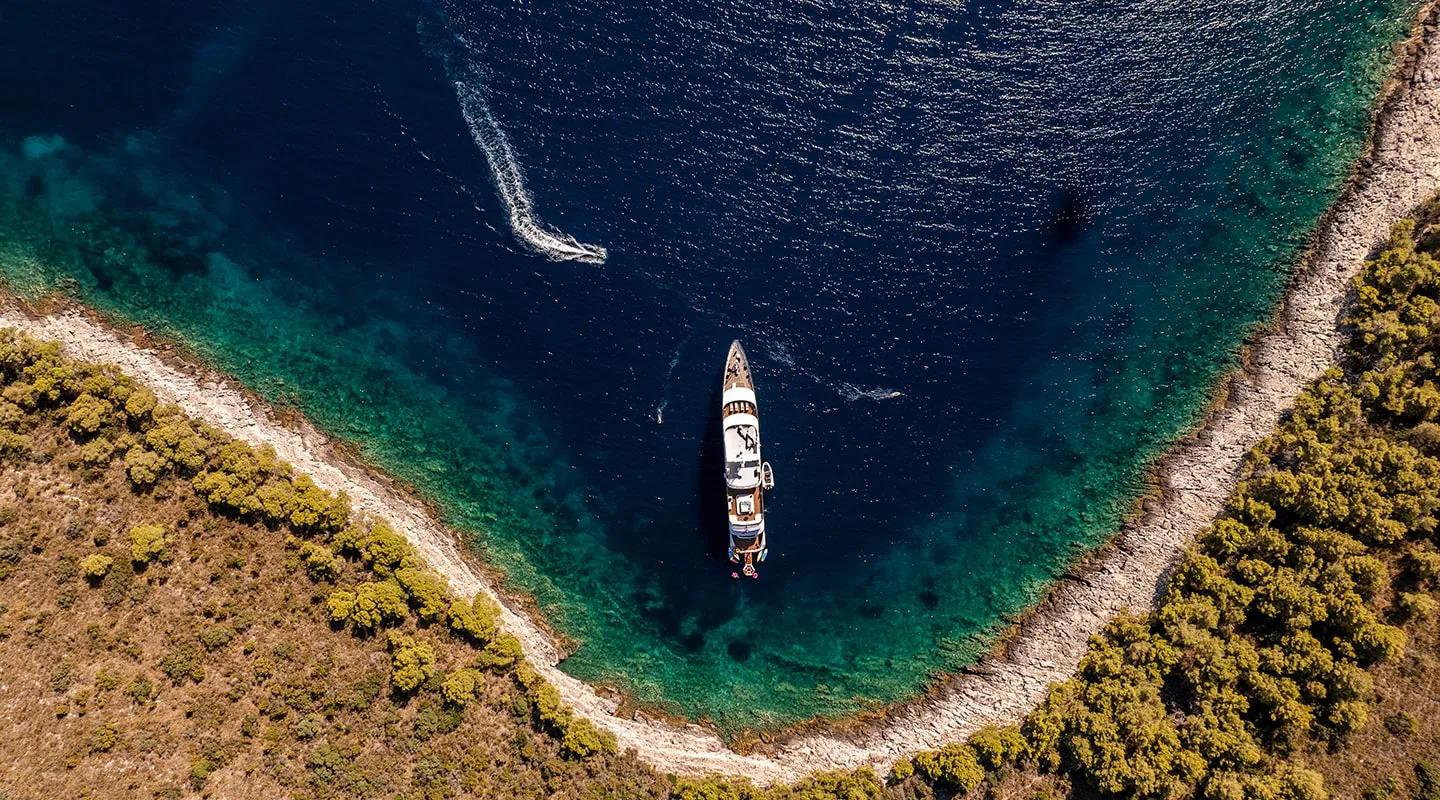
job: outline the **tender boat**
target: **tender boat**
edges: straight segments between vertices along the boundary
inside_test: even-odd
[[[774,487],[773,470],[761,457],[757,400],[752,373],[739,340],[732,342],[726,361],[722,397],[722,425],[724,437],[730,561],[743,564],[742,573],[749,577],[759,577],[755,564],[765,560],[768,552],[764,514],[765,491]]]

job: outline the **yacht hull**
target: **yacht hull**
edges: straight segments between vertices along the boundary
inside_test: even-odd
[[[744,575],[758,577],[755,566],[769,555],[765,526],[765,490],[773,486],[773,471],[761,456],[758,404],[751,368],[739,341],[733,341],[727,356],[722,391],[721,422],[725,448],[725,472],[730,561],[743,564]]]

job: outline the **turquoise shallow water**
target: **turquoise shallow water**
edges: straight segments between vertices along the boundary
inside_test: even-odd
[[[1111,532],[1141,490],[1146,465],[1192,422],[1249,328],[1268,319],[1294,258],[1361,145],[1368,108],[1410,11],[1398,3],[1044,4],[777,6],[717,3],[642,9],[596,0],[542,10],[474,4],[362,4],[347,11],[175,4],[160,22],[28,9],[0,33],[0,74],[23,101],[0,115],[0,273],[31,292],[55,289],[181,340],[267,398],[293,405],[423,492],[581,647],[563,668],[736,732],[912,697],[935,672],[963,667],[1073,559]],[[739,335],[756,363],[767,452],[781,483],[772,498],[772,557],[759,581],[731,581],[723,557],[714,393],[725,346]],[[573,238],[608,249],[604,264],[553,260]]]

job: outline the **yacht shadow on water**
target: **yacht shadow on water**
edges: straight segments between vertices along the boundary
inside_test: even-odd
[[[694,440],[699,442],[696,469],[694,526],[677,526],[691,531],[698,529],[702,540],[699,547],[687,548],[688,557],[698,562],[679,569],[657,571],[654,576],[665,602],[658,604],[642,592],[633,599],[637,608],[687,652],[696,653],[703,649],[711,632],[730,621],[734,614],[732,591],[736,589],[728,577],[728,531],[724,509],[726,496],[723,480],[723,436],[715,411],[720,407],[721,387],[717,379],[713,389],[707,393],[704,411],[693,418],[704,420]],[[697,574],[709,589],[700,592],[696,586]],[[729,649],[731,657],[741,660],[733,646]]]
[[[724,446],[722,430],[714,413],[721,405],[722,387],[717,379],[708,395],[697,468],[696,497],[698,501],[696,511],[698,528],[702,532],[706,556],[723,564],[727,564],[729,537],[724,510],[727,501],[723,480]]]

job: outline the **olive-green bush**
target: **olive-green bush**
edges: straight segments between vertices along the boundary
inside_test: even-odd
[[[962,793],[971,792],[984,780],[985,772],[972,748],[967,745],[957,744],[949,744],[937,751],[921,753],[914,758],[914,767],[933,782],[953,787]]]
[[[94,553],[84,558],[80,563],[80,567],[84,576],[93,582],[97,582],[108,574],[114,564],[114,558],[100,553]]]
[[[414,692],[427,680],[434,675],[436,655],[434,648],[429,644],[406,635],[392,634],[388,641],[392,660],[391,683],[398,692],[405,693]]]
[[[144,564],[156,560],[164,560],[168,557],[165,529],[162,525],[154,524],[146,524],[133,527],[129,532],[131,560],[138,564]]]
[[[487,644],[477,660],[477,665],[484,669],[501,670],[509,669],[520,662],[523,657],[523,649],[519,640],[509,633],[501,633]]]
[[[448,582],[441,576],[433,571],[414,567],[402,567],[394,571],[395,580],[405,592],[411,606],[422,621],[433,622],[442,619],[450,602]]]
[[[452,673],[446,677],[442,685],[442,695],[446,702],[456,706],[463,707],[479,693],[483,691],[485,686],[485,674],[472,668],[462,668]]]
[[[341,561],[329,548],[322,544],[310,541],[304,541],[299,544],[299,553],[307,571],[311,578],[318,581],[333,581],[339,573],[341,566]]]
[[[484,644],[490,641],[498,631],[499,608],[485,595],[481,593],[475,596],[471,602],[456,600],[452,602],[448,611],[449,622],[451,629],[479,644]]]
[[[613,753],[616,747],[613,736],[596,728],[588,719],[573,719],[563,733],[561,741],[562,754],[583,759],[608,751]]]
[[[404,592],[398,584],[391,580],[359,583],[352,589],[339,589],[331,593],[326,604],[330,619],[336,623],[349,624],[358,632],[370,632],[385,625],[395,624],[403,620],[408,609]]]

